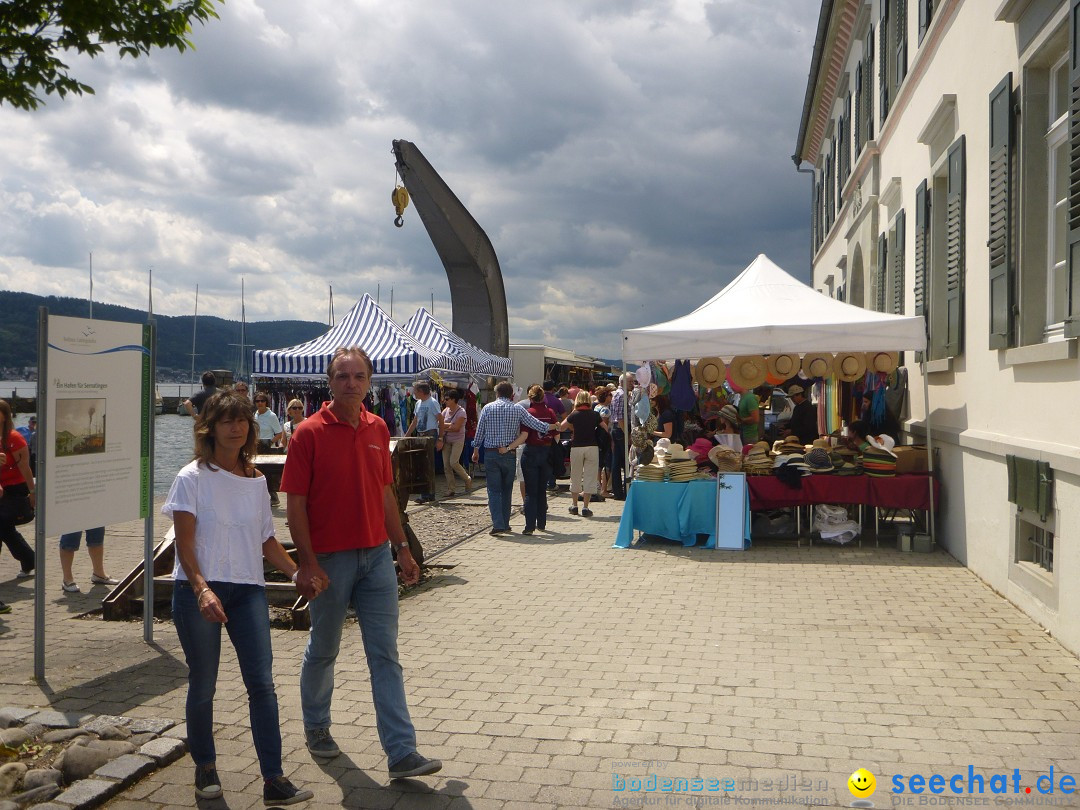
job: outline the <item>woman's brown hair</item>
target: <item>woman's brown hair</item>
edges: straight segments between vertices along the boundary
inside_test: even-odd
[[[531,402],[536,403],[542,402],[546,396],[542,386],[535,384],[528,389],[528,397]]]
[[[222,391],[210,396],[199,411],[194,427],[194,458],[214,470],[213,458],[215,447],[214,431],[217,423],[227,419],[247,420],[249,427],[247,440],[240,452],[240,460],[245,471],[249,470],[255,457],[259,431],[250,401],[242,396],[230,391]]]

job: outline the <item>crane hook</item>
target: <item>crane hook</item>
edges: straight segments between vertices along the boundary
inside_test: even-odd
[[[391,195],[391,199],[397,215],[394,221],[395,227],[402,228],[404,223],[403,214],[409,202],[409,195],[407,189],[403,186],[395,186]]]

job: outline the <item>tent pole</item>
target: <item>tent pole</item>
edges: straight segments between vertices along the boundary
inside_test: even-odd
[[[923,385],[925,417],[924,421],[926,433],[929,498],[928,526],[931,543],[936,542],[934,483],[935,473],[932,435],[931,426],[931,416],[929,402],[927,367],[926,356],[927,352],[924,350],[920,366]]]
[[[627,372],[627,366],[625,356],[625,343],[624,341],[622,355],[622,374],[619,379],[618,385],[623,391],[623,418],[622,423],[624,436],[623,483],[623,489],[624,497],[628,490],[630,482],[629,478],[630,474],[629,445],[630,429],[629,416],[630,410],[629,393],[626,389],[625,381]]]

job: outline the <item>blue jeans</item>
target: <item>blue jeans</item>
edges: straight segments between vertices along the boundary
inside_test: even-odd
[[[624,480],[625,448],[625,435],[622,427],[614,427],[611,432],[612,440],[612,453],[610,463],[610,486],[615,499],[621,500],[626,498],[626,490]]]
[[[331,727],[331,703],[334,686],[334,673],[347,607],[351,604],[358,618],[369,673],[379,739],[391,765],[416,750],[415,730],[407,707],[403,677],[397,650],[398,620],[398,582],[389,543],[377,547],[342,551],[316,555],[318,563],[329,578],[329,588],[309,603],[311,629],[300,675],[300,692],[305,730]]]
[[[497,449],[489,448],[486,455],[485,468],[489,510],[494,529],[508,530],[511,508],[513,486],[516,475],[516,455],[512,452],[501,454]]]
[[[81,542],[83,531],[78,531],[61,535],[59,542],[59,546],[61,550],[76,551],[79,547]],[[104,526],[85,530],[86,538],[87,547],[100,546],[104,544],[105,530]]]
[[[550,460],[550,446],[526,445],[521,463],[525,487],[524,510],[526,529],[546,529],[547,505],[547,495],[546,488],[551,469]]]
[[[277,701],[272,673],[272,653],[268,607],[264,588],[259,585],[222,582],[209,582],[210,587],[221,602],[228,620],[224,625],[235,650],[248,697],[251,730],[263,778],[268,779],[282,775],[280,726]],[[222,624],[207,621],[201,616],[193,589],[187,581],[179,580],[174,583],[172,607],[174,622],[189,668],[186,716],[189,747],[196,766],[216,762],[216,751],[213,736],[213,702],[219,665]]]

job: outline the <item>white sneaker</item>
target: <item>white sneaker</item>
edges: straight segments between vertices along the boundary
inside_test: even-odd
[[[62,590],[66,593],[81,593],[81,589],[76,582],[72,581],[73,582],[62,582]]]

